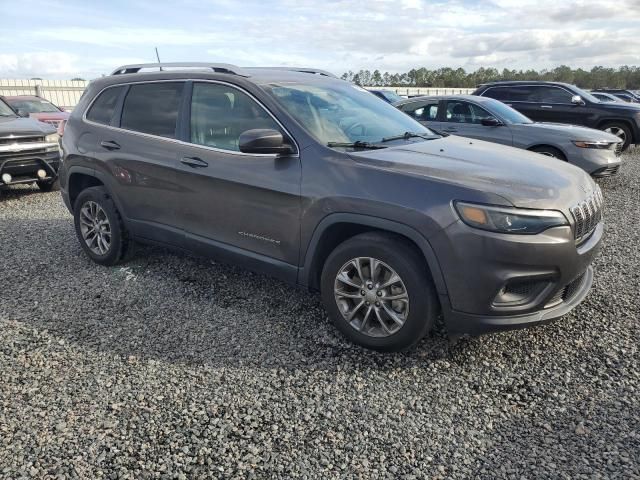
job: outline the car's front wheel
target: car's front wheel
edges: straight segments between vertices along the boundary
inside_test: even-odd
[[[103,265],[113,265],[122,261],[130,250],[132,245],[121,217],[112,199],[103,187],[92,187],[84,190],[80,193],[74,204],[74,220],[76,233],[83,249],[92,260]]]
[[[329,256],[322,271],[321,286],[323,302],[338,329],[353,342],[368,348],[384,351],[397,351],[407,349],[421,340],[432,326],[438,312],[438,303],[436,293],[423,258],[407,241],[400,237],[382,233],[365,233],[352,238],[339,245]]]
[[[622,123],[612,122],[602,126],[601,130],[616,136],[622,140],[622,151],[627,150],[631,142],[632,138],[631,130],[626,124]]]

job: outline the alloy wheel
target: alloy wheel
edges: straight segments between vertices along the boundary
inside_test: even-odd
[[[613,134],[622,140],[623,144],[626,142],[626,133],[623,129],[618,127],[613,126],[605,129],[604,131],[607,133]]]
[[[98,203],[91,201],[87,201],[80,210],[80,214],[79,219],[82,236],[86,244],[92,252],[98,255],[104,255],[110,251],[112,237],[111,234],[111,226],[105,211]]]
[[[409,312],[409,297],[405,284],[395,270],[380,260],[368,257],[358,257],[350,260],[341,267],[335,279],[334,286],[334,292],[335,300],[342,315],[352,328],[365,335],[373,337],[387,337],[394,334],[400,330],[407,319]]]

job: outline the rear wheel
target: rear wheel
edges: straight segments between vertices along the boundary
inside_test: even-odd
[[[368,348],[384,351],[397,351],[407,349],[421,340],[433,325],[438,311],[438,303],[434,287],[429,275],[423,258],[414,250],[413,246],[400,237],[377,233],[365,233],[354,237],[341,244],[329,255],[322,272],[321,286],[323,302],[338,329],[353,342]]]
[[[537,146],[530,149],[530,150],[540,154],[545,155],[556,158],[567,161],[564,155],[559,149],[549,146],[544,145],[542,146]]]
[[[80,193],[74,204],[74,221],[77,236],[85,253],[97,263],[104,265],[114,265],[124,260],[131,249],[132,245],[121,217],[113,201],[103,187],[92,187],[84,190]]]
[[[626,124],[622,123],[613,122],[603,125],[600,129],[616,136],[622,140],[622,151],[627,150],[631,142],[632,138],[631,130]]]

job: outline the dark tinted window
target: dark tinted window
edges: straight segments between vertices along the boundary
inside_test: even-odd
[[[414,118],[419,121],[437,121],[438,103],[436,100],[436,102],[424,103],[415,103],[409,104],[402,106],[402,110]]]
[[[171,138],[175,138],[179,106],[184,85],[182,82],[171,83],[166,82],[132,85],[124,101],[121,123],[121,128]]]
[[[530,101],[541,103],[571,103],[571,99],[573,94],[559,87],[545,86],[535,86],[530,88],[532,89]]]
[[[476,105],[462,101],[448,101],[445,117],[447,122],[460,123],[481,124],[482,119],[493,117],[487,111]]]
[[[265,110],[246,94],[230,86],[208,83],[196,83],[193,88],[190,125],[191,131],[191,142],[197,144],[228,150],[239,151],[239,137],[243,132],[253,129],[274,129],[284,133],[275,121]]]
[[[93,103],[86,116],[88,120],[107,125],[109,124],[113,116],[119,98],[124,88],[125,87],[114,87],[104,90]]]
[[[530,101],[531,87],[525,86],[506,86],[502,87],[489,87],[482,95],[502,101],[507,102],[514,102],[521,101],[523,102]]]

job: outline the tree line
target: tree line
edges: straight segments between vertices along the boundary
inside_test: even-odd
[[[356,72],[350,71],[343,74],[341,78],[363,86],[395,86],[418,87],[446,87],[473,88],[480,84],[500,80],[535,80],[556,81],[574,84],[582,88],[589,89],[608,87],[617,88],[640,89],[640,67],[634,66],[624,66],[617,68],[610,68],[599,66],[594,67],[590,70],[574,69],[568,66],[563,65],[553,69],[537,71],[532,69],[524,70],[510,70],[505,68],[501,71],[495,68],[480,68],[472,72],[468,72],[462,68],[453,69],[448,67],[432,70],[425,68],[412,69],[405,73],[394,73],[364,70]]]

